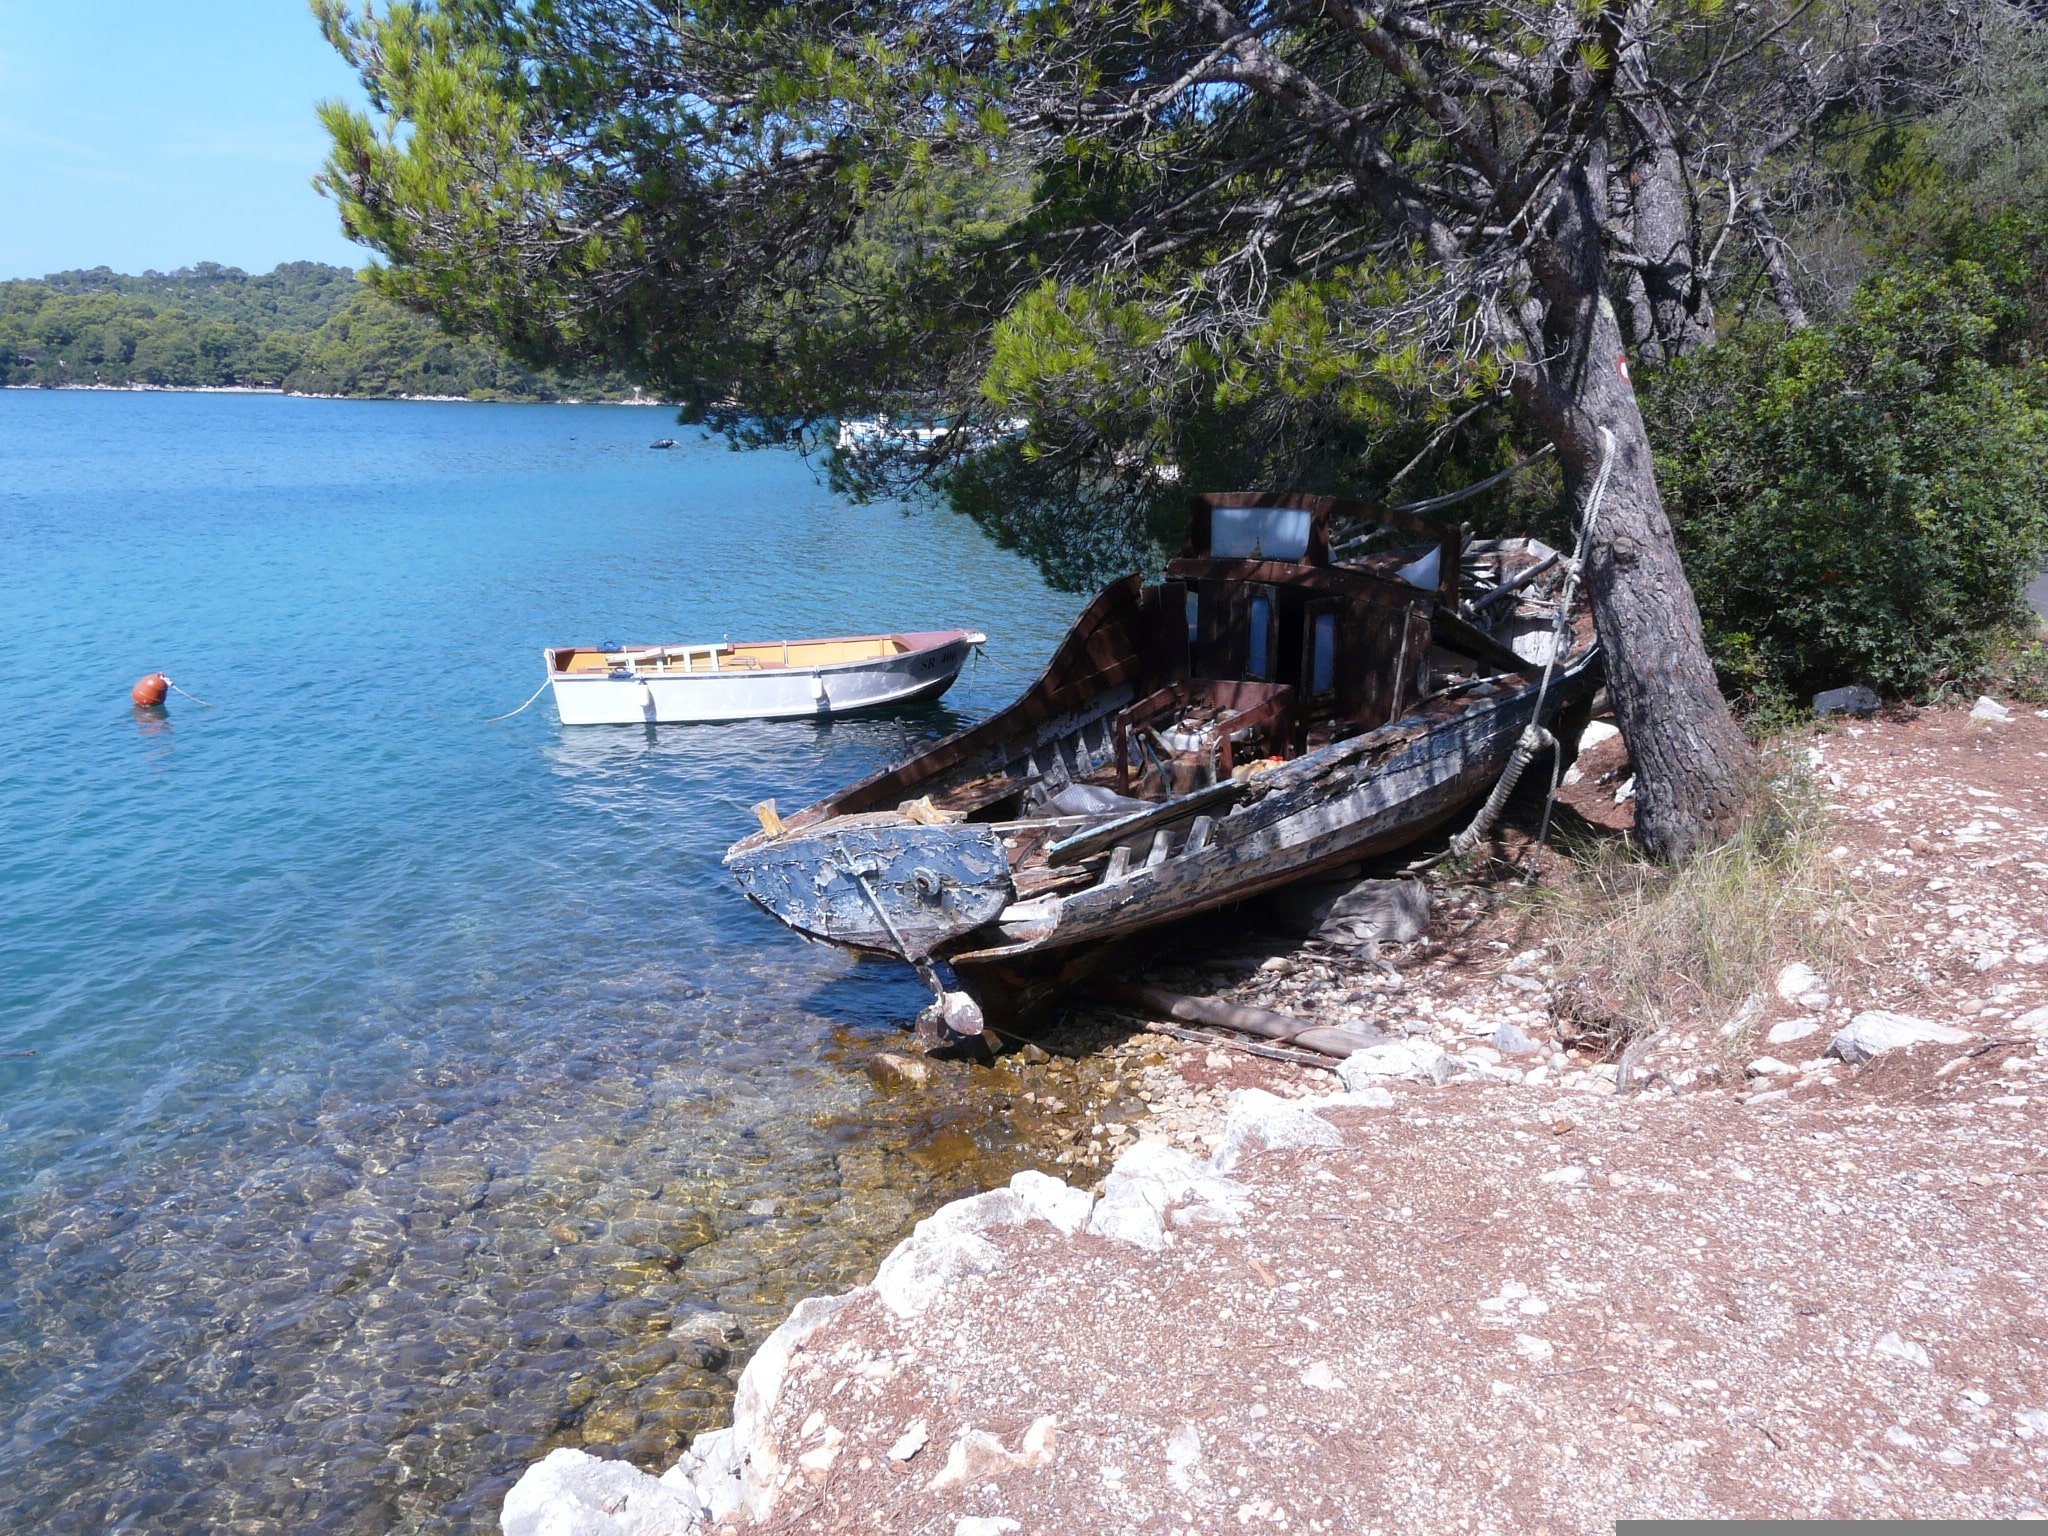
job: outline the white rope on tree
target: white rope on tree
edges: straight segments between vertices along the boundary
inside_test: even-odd
[[[1409,865],[1404,873],[1423,871],[1452,858],[1463,858],[1490,834],[1528,764],[1539,750],[1558,745],[1541,720],[1559,657],[1564,647],[1564,634],[1583,571],[1592,533],[1604,498],[1612,466],[1615,437],[1605,426],[1598,428],[1603,441],[1603,457],[1579,531],[1575,556],[1568,569],[1552,631],[1549,655],[1545,663],[1531,719],[1518,740],[1512,756],[1474,820],[1439,853]]]

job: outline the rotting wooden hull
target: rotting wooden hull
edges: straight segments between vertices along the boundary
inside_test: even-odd
[[[783,819],[765,802],[762,830],[733,845],[726,862],[751,899],[805,936],[903,958],[919,968],[949,1021],[969,999],[998,1027],[1030,1018],[1141,934],[1421,840],[1479,801],[1502,774],[1536,709],[1544,667],[1516,646],[1564,634],[1563,654],[1545,694],[1543,726],[1586,705],[1601,677],[1590,614],[1535,585],[1559,557],[1527,540],[1476,551],[1453,530],[1393,511],[1305,496],[1235,493],[1199,498],[1187,550],[1153,586],[1132,577],[1106,587],[1084,610],[1038,680],[1008,709]],[[1333,563],[1323,522],[1338,513],[1374,515],[1383,526],[1427,541]],[[1493,563],[1470,578],[1481,601],[1460,603],[1465,557]],[[948,990],[931,963],[949,965],[967,996]],[[1305,510],[1285,546],[1283,520]],[[1219,524],[1234,542],[1218,553]]]
[[[1039,923],[1000,921],[1001,942],[942,954],[997,1029],[1033,1018],[1102,966],[1122,940],[1293,884],[1327,870],[1403,849],[1438,831],[1483,798],[1502,772],[1535,708],[1535,688],[1530,686],[1429,729],[1410,718],[1285,765],[1271,777],[1284,780],[1214,823],[1204,847],[1176,853],[1170,840],[1163,858],[1133,858],[1122,877],[1060,898]],[[1554,679],[1545,710],[1546,723],[1587,700],[1600,684],[1598,657]]]
[[[985,824],[864,826],[832,821],[815,833],[761,841],[727,859],[751,900],[806,936],[872,952],[946,961],[994,1028],[1013,1026],[1045,1009],[1098,964],[1105,946],[1421,840],[1482,798],[1501,773],[1534,711],[1537,689],[1532,678],[1485,700],[1464,702],[1438,717],[1424,711],[1269,770],[1238,790],[1235,806],[1219,803],[1229,787],[1183,797],[1097,831],[1104,840],[1120,825],[1135,825],[1133,837],[1103,842],[1107,859],[1085,888],[1017,903],[998,830]],[[1600,676],[1596,654],[1555,676],[1545,710],[1546,724],[1591,696]],[[864,890],[851,868],[864,859],[868,873]]]

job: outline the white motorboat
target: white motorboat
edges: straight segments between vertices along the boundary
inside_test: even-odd
[[[971,650],[987,638],[979,632],[958,629],[824,639],[634,647],[559,647],[544,652],[560,720],[566,725],[712,722],[754,719],[818,718],[935,698],[952,685]]]

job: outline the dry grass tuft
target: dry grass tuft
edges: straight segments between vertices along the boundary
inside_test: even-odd
[[[1802,958],[1833,984],[1867,943],[1861,902],[1828,855],[1825,806],[1795,758],[1775,752],[1741,834],[1675,870],[1651,862],[1630,842],[1605,841],[1566,845],[1566,871],[1529,893],[1535,916],[1561,956],[1569,980],[1560,990],[1560,1022],[1575,1028],[1581,1043],[1615,1056],[1632,1041],[1672,1026],[1739,1024],[1727,1046],[1740,1052],[1783,963]]]

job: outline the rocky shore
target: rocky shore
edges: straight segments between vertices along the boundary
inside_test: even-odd
[[[2048,1330],[2038,1273],[2048,1216],[2048,719],[2016,708],[2003,721],[1945,711],[1817,733],[1807,758],[1831,805],[1829,862],[1858,894],[1856,942],[1832,972],[1787,955],[1726,1018],[1674,1003],[1664,1029],[1624,1053],[1588,1025],[1567,949],[1530,908],[1478,887],[1439,893],[1430,936],[1400,948],[1255,936],[1158,972],[1165,983],[1330,1022],[1372,1025],[1390,1037],[1334,1072],[1148,1033],[1105,1013],[1076,1021],[1077,1040],[974,1069],[891,1053],[871,1069],[906,1094],[951,1071],[985,1072],[1050,1129],[1043,1167],[927,1217],[859,1290],[802,1303],[745,1366],[731,1428],[703,1436],[662,1476],[573,1449],[554,1450],[506,1498],[507,1536],[873,1530],[903,1532],[1597,1530],[1627,1516],[2016,1517],[2048,1514]]]

